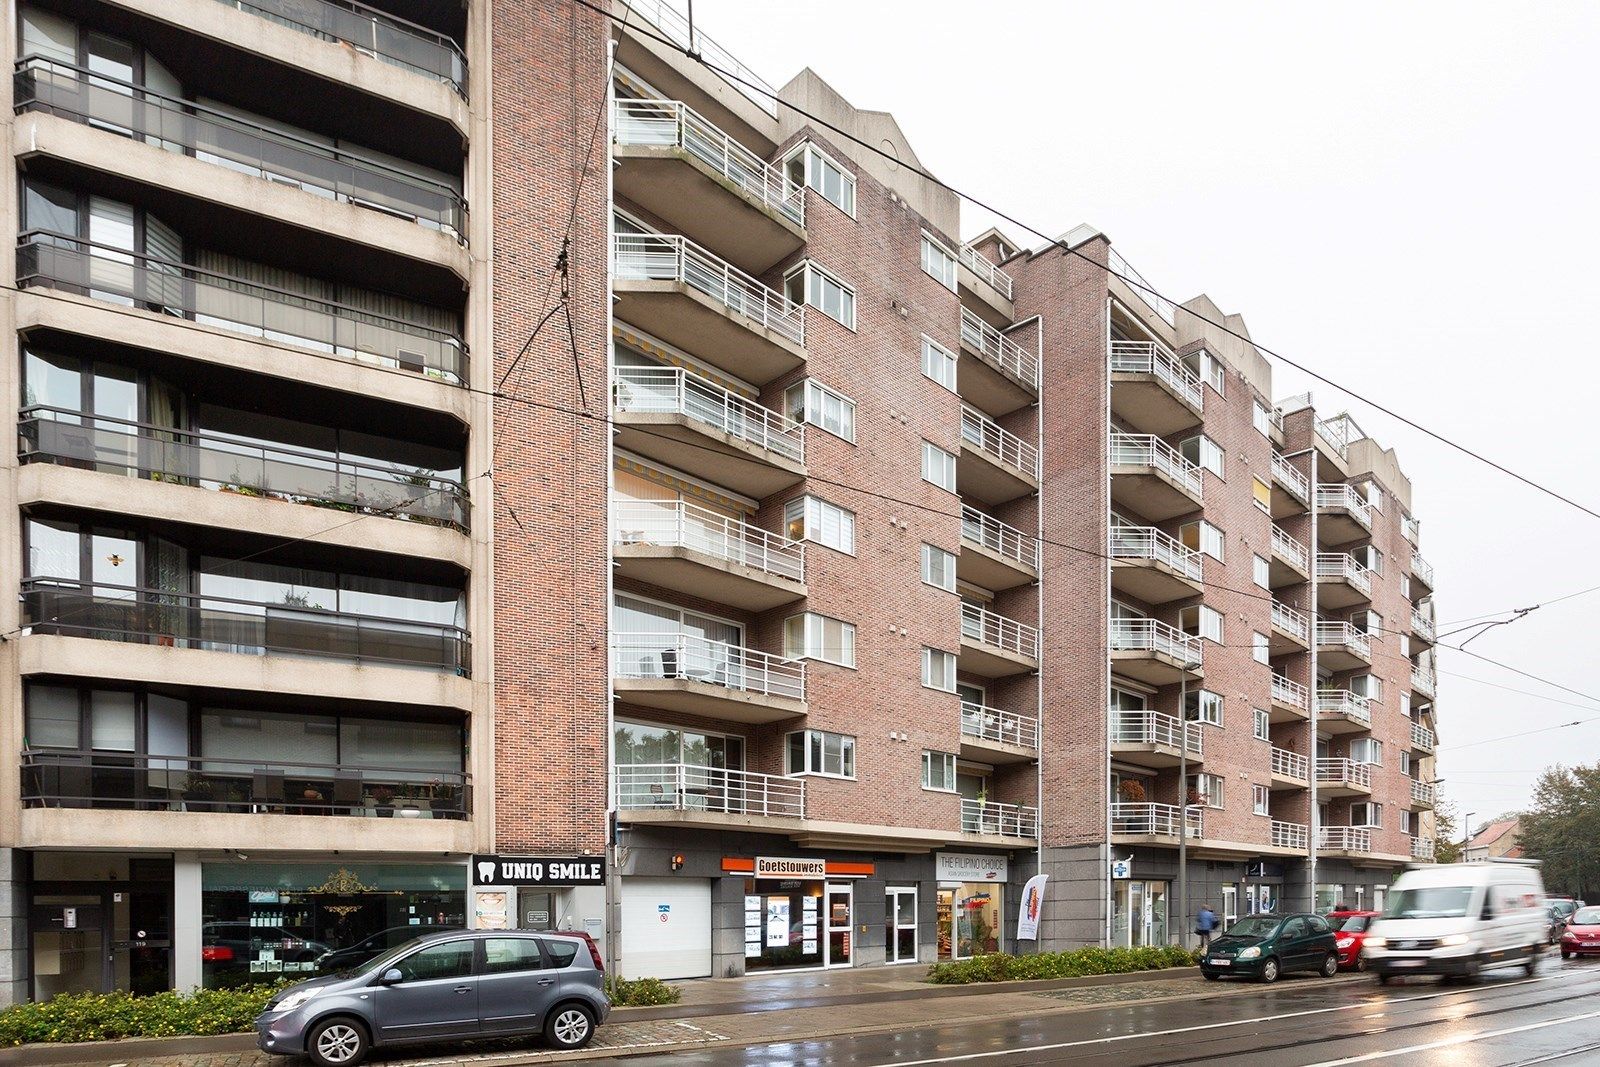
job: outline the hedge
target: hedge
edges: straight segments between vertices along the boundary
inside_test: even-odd
[[[0,1045],[48,1042],[85,1042],[126,1038],[224,1034],[249,1031],[271,996],[282,988],[281,984],[218,989],[201,989],[189,993],[167,992],[139,997],[127,992],[60,994],[46,1001],[16,1004],[0,1011]]]
[[[608,976],[605,982],[606,993],[613,1006],[626,1007],[660,1005],[676,1003],[681,999],[681,990],[657,978],[624,979]]]
[[[1086,947],[1070,951],[1016,956],[1004,953],[987,954],[960,961],[936,964],[929,970],[928,981],[940,984],[959,984],[1021,980],[1054,979],[1155,970],[1197,965],[1198,955],[1178,946],[1161,947],[1113,948]]]

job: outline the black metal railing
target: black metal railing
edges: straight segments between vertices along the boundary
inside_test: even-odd
[[[19,412],[20,459],[24,462],[46,462],[253,496],[262,496],[369,514],[385,515],[468,530],[469,500],[461,483],[426,470],[399,470],[341,457],[272,446],[249,444],[215,436],[50,407],[33,406]]]
[[[21,753],[21,799],[25,807],[113,809],[148,811],[201,811],[260,814],[288,814],[464,820],[471,814],[470,777],[458,770],[444,771],[217,758],[35,749]]]
[[[377,617],[291,604],[274,604],[137,587],[125,587],[52,578],[25,578],[21,584],[23,626],[33,633],[260,655],[269,653],[314,656],[363,663],[419,667],[467,676],[470,670],[470,640],[467,631],[456,626]]]

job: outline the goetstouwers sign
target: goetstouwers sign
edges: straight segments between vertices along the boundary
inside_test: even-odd
[[[806,878],[821,879],[826,877],[826,861],[822,859],[768,857],[757,856],[754,862],[754,877],[759,878]]]
[[[474,855],[472,860],[471,872],[473,884],[479,886],[600,886],[605,884],[605,862],[603,857],[593,856],[565,857],[528,857],[485,855]]]

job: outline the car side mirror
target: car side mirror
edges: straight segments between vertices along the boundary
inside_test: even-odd
[[[392,967],[383,972],[378,981],[382,985],[393,985],[401,982],[404,976],[401,970],[397,968]]]

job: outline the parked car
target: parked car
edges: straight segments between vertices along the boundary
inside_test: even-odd
[[[1563,960],[1575,955],[1600,955],[1600,907],[1586,907],[1579,907],[1566,924],[1560,939],[1560,950]]]
[[[1329,978],[1336,974],[1339,960],[1334,930],[1322,916],[1306,913],[1292,913],[1281,915],[1251,915],[1239,920],[1213,941],[1199,962],[1202,974],[1208,981],[1230,974],[1252,977],[1264,982],[1273,982],[1283,973],[1300,970],[1317,971]]]
[[[380,931],[350,946],[326,952],[316,960],[318,970],[323,973],[334,973],[358,967],[382,953],[398,947],[421,936],[450,930],[455,928],[431,924],[413,926],[409,925],[393,927]]]
[[[441,932],[413,940],[379,956],[356,969],[296,984],[273,996],[256,1022],[259,1048],[271,1054],[306,1056],[322,1067],[356,1067],[373,1048],[449,1040],[542,1034],[554,1049],[575,1049],[586,1045],[609,1012],[600,960],[591,940],[557,933],[477,930]]]
[[[1349,910],[1330,913],[1327,917],[1334,929],[1340,969],[1365,971],[1365,964],[1361,955],[1361,947],[1372,922],[1380,913],[1376,911],[1362,911]]]
[[[1519,964],[1533,975],[1548,942],[1548,914],[1539,868],[1524,861],[1493,861],[1476,863],[1420,866],[1403,871],[1390,889],[1385,910],[1368,931],[1362,949],[1368,968],[1385,984],[1395,975],[1430,974],[1475,978],[1482,969]]]
[[[1578,908],[1585,906],[1584,901],[1569,897],[1548,897],[1545,902],[1549,907],[1563,923],[1569,920]]]

